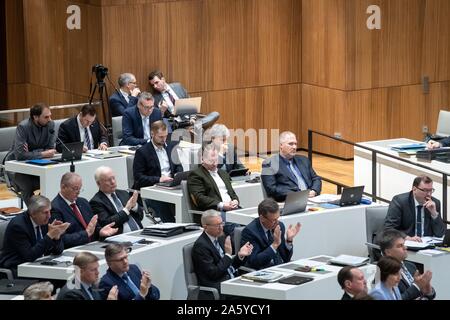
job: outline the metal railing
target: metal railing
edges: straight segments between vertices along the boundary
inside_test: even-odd
[[[447,222],[447,185],[448,173],[432,168],[428,166],[411,161],[407,159],[403,158],[381,151],[356,143],[329,135],[321,132],[309,129],[308,132],[308,157],[312,164],[313,146],[313,134],[315,134],[350,145],[355,146],[370,151],[372,154],[372,170],[371,174],[372,178],[372,193],[363,192],[365,194],[371,196],[373,201],[379,200],[390,203],[390,200],[384,199],[378,196],[377,195],[377,156],[382,155],[411,165],[420,168],[434,172],[442,176],[442,217],[445,222]],[[338,188],[338,193],[344,185],[330,179],[322,177],[322,180],[335,184]]]

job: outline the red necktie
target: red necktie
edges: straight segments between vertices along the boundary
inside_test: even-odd
[[[72,209],[72,210],[77,218],[86,230],[87,226],[87,225],[83,217],[77,207],[75,203],[73,203],[69,205]]]

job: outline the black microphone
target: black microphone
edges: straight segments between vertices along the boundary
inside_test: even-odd
[[[56,138],[59,142],[68,152],[72,154],[71,160],[70,171],[71,172],[75,172],[75,166],[73,162],[74,156],[75,151],[68,148],[64,142],[57,136],[56,137]],[[53,129],[49,129],[49,133],[52,134],[56,133],[55,132],[55,130]]]

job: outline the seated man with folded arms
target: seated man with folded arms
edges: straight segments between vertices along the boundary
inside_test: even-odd
[[[135,264],[129,264],[128,259],[128,249],[121,244],[109,244],[105,250],[105,258],[109,267],[106,273],[101,279],[99,287],[102,289],[101,293],[104,299],[113,286],[117,286],[118,290],[118,300],[160,300],[160,292],[158,288],[152,284],[151,278],[149,272],[140,270]]]
[[[88,201],[79,196],[82,188],[82,178],[76,173],[69,172],[62,175],[60,186],[60,193],[52,200],[52,218],[58,220],[71,223],[63,237],[64,248],[68,248],[88,243],[92,241],[111,236],[117,233],[118,229],[113,227],[114,221],[102,228],[97,222],[98,217],[93,213]]]
[[[98,287],[99,273],[99,258],[95,255],[89,252],[80,252],[74,257],[73,264],[75,268],[74,277],[67,282],[67,284],[58,292],[57,300],[103,300]],[[117,286],[113,286],[108,293],[107,300],[117,300],[118,296],[118,290]]]
[[[99,188],[99,190],[89,202],[94,214],[98,216],[98,223],[103,226],[113,223],[116,228],[118,228],[118,234],[138,230],[143,228],[141,223],[144,214],[142,206],[138,205],[137,201],[138,197],[138,193],[136,190],[131,196],[127,191],[117,189],[117,185],[115,175],[111,168],[103,166],[96,168],[95,175],[95,180]]]
[[[137,86],[136,79],[134,75],[130,73],[124,73],[119,76],[118,80],[119,90],[113,93],[109,98],[109,102],[111,117],[122,116],[126,109],[133,107],[137,104],[138,99],[137,97],[141,92]]]
[[[30,117],[20,122],[17,126],[16,134],[11,151],[7,156],[5,160],[24,160],[48,158],[53,157],[56,152],[55,146],[56,134],[54,128],[54,123],[51,118],[51,110],[45,103],[39,103],[34,105],[30,109]],[[35,190],[40,189],[40,180],[38,176],[19,173],[15,173],[14,177],[14,181],[20,189],[24,202],[28,205],[29,200]]]
[[[405,234],[400,231],[393,229],[388,229],[381,234],[379,240],[380,248],[384,256],[394,257],[402,263],[401,272],[401,279],[398,285],[402,298],[402,300],[414,300],[418,299],[423,300],[431,300],[436,297],[436,293],[434,289],[431,285],[432,273],[431,271],[426,271],[422,274],[420,274],[415,264],[409,261],[406,261],[408,254],[405,244]]]
[[[288,193],[303,190],[310,190],[309,197],[313,197],[319,195],[321,191],[321,179],[314,171],[308,158],[296,154],[297,150],[297,140],[295,134],[289,131],[281,132],[279,139],[280,147],[280,153],[270,157],[263,162],[262,167],[261,179],[268,196],[279,202],[284,202]]]
[[[440,201],[431,195],[434,191],[432,179],[427,176],[419,176],[414,179],[412,189],[410,192],[405,193],[394,196],[389,206],[387,214],[384,223],[384,229],[396,229],[403,232],[407,235],[406,240],[419,241],[420,243],[423,236],[432,236],[441,237],[445,234],[446,227],[440,215]]]
[[[237,253],[233,249],[237,244],[233,244],[229,235],[225,237],[223,231],[224,224],[222,220],[221,215],[217,210],[207,210],[202,214],[201,223],[204,231],[195,242],[192,251],[192,258],[196,275],[197,275],[199,286],[214,287],[220,292],[220,284],[221,282],[238,276],[237,270],[244,262],[246,257],[252,253],[252,245],[248,242],[243,245]],[[200,290],[199,299],[211,299],[211,295]]]
[[[356,297],[360,297],[367,294],[368,291],[367,284],[364,274],[359,268],[351,266],[345,266],[339,271],[337,276],[337,280],[339,284],[344,291],[344,293],[341,300],[351,300]]]
[[[84,143],[83,152],[93,149],[106,150],[108,146],[108,139],[106,129],[99,122],[96,118],[96,111],[94,106],[86,103],[81,109],[80,113],[74,117],[68,119],[61,124],[58,130],[58,136],[60,141],[56,141],[56,148],[59,153],[65,148],[60,142],[61,140],[64,144],[83,141]]]
[[[129,108],[124,112],[122,119],[122,126],[123,138],[120,144],[123,145],[129,145],[133,146],[138,145],[143,145],[150,141],[151,137],[150,129],[153,122],[163,119],[162,118],[161,111],[157,108],[154,107],[154,103],[153,96],[147,92],[142,92],[136,106]]]
[[[18,265],[25,262],[32,262],[43,256],[52,254],[57,255],[61,254],[64,249],[62,237],[70,225],[69,223],[63,223],[59,220],[55,220],[49,224],[51,205],[50,200],[42,196],[32,196],[28,205],[28,210],[18,215],[11,220],[8,225],[5,232],[2,253],[0,257],[0,267],[11,269],[16,273]]]
[[[291,225],[286,229],[283,222],[279,221],[280,213],[278,203],[272,199],[269,198],[262,201],[258,206],[258,218],[256,218],[243,229],[241,237],[241,245],[249,242],[253,247],[251,254],[246,261],[246,266],[255,269],[262,269],[284,263],[289,262],[293,253],[293,240],[300,230],[302,224]]]

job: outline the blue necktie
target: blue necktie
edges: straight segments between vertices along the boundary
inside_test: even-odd
[[[135,296],[139,295],[140,293],[139,289],[136,286],[126,272],[125,274],[124,272],[124,276],[123,274],[122,278],[124,281],[133,292]]]
[[[297,181],[297,185],[300,191],[301,190],[306,190],[307,188],[307,186],[303,178],[298,170],[294,165],[294,163],[292,159],[290,162],[289,160],[289,167],[291,171],[295,177]]]
[[[403,263],[402,264],[402,273],[405,277],[407,281],[409,284],[410,287],[413,282],[414,282],[414,278]]]
[[[42,235],[41,231],[40,226],[36,226],[36,237],[37,241],[41,240],[43,238]]]
[[[84,128],[85,138],[85,144],[89,151],[90,149],[91,151],[92,147],[91,142],[89,137],[89,133],[88,132],[87,127]]]
[[[224,253],[217,239],[215,241],[214,239],[214,244],[222,259],[224,257]],[[231,279],[235,277],[234,274],[235,270],[233,266],[229,266],[231,267],[228,267],[227,271]]]
[[[270,244],[274,243],[273,242],[273,236],[271,230],[268,230],[267,233],[267,237]]]
[[[139,230],[140,229],[138,225],[130,213],[128,223],[129,226],[131,231]],[[115,193],[112,193],[111,196],[116,206],[118,212],[122,210],[123,210],[123,206],[121,202]]]
[[[422,205],[418,205],[417,208],[416,226],[416,236],[422,237]]]

